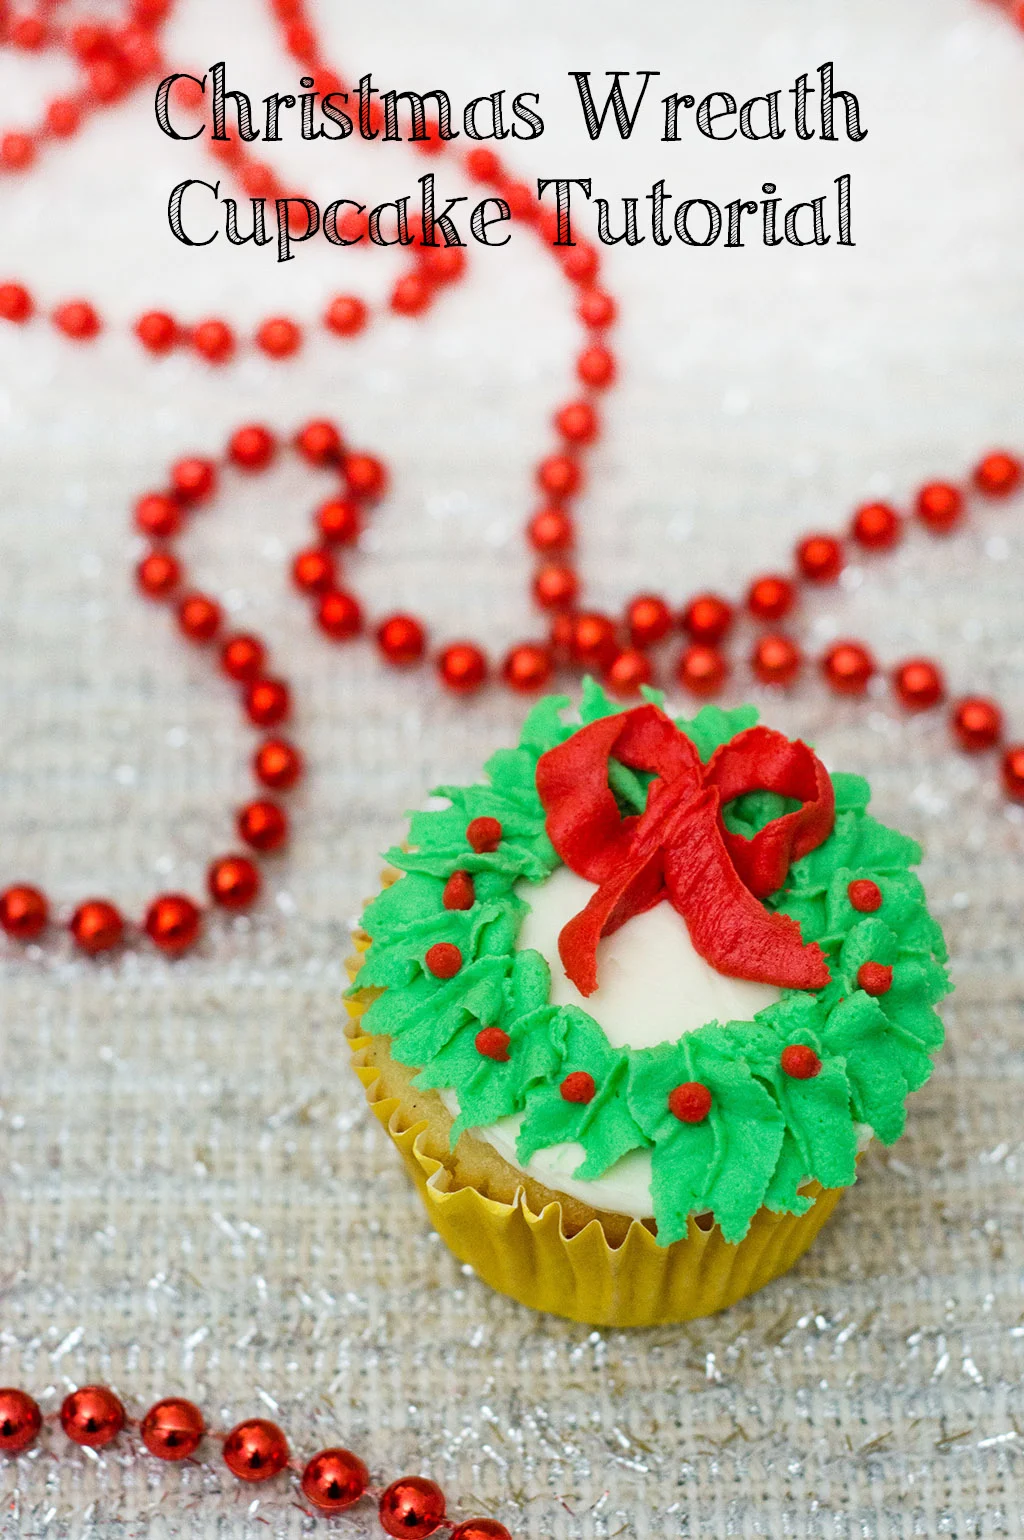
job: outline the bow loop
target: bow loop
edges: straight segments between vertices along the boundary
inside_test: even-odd
[[[685,920],[695,950],[723,974],[786,987],[817,990],[829,982],[828,967],[818,946],[803,944],[798,924],[786,915],[768,913],[759,901],[782,885],[791,863],[826,840],[834,824],[834,793],[825,768],[808,747],[763,727],[753,727],[719,749],[705,768],[691,740],[653,703],[590,724],[539,758],[536,781],[551,841],[567,866],[598,886],[585,908],[562,928],[558,948],[567,975],[585,997],[597,989],[597,948],[600,938],[667,898]],[[769,790],[800,801],[801,807],[772,820],[750,840],[724,828],[722,805],[753,790]],[[613,758],[633,769],[653,773],[644,813],[622,816],[609,783],[609,761]]]

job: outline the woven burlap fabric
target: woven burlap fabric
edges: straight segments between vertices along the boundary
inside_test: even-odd
[[[182,549],[200,582],[226,595],[235,623],[265,629],[295,689],[309,781],[293,798],[295,836],[250,920],[211,919],[199,951],[172,965],[141,946],[106,964],[75,959],[65,939],[2,953],[0,1382],[26,1386],[53,1412],[68,1387],[97,1379],[117,1386],[133,1414],[171,1391],[194,1396],[219,1428],[254,1413],[279,1419],[299,1455],[336,1441],[363,1452],[381,1481],[414,1469],[441,1481],[455,1511],[494,1513],[519,1537],[789,1536],[833,1540],[1024,1534],[1021,1167],[1024,823],[996,794],[992,764],[954,757],[939,720],[902,718],[884,699],[841,705],[814,682],[769,709],[774,722],[815,742],[830,764],[870,775],[879,814],[926,841],[925,879],[954,954],[948,1044],[894,1151],[873,1150],[832,1222],[794,1273],[718,1319],[652,1332],[602,1332],[530,1314],[486,1290],[439,1245],[346,1064],[340,1001],[348,929],[408,808],[437,782],[467,777],[517,730],[519,707],[502,692],[454,703],[423,672],[387,674],[364,646],[336,650],[316,639],[284,572],[328,483],[287,464],[198,513]],[[612,251],[606,272],[625,310],[617,343],[623,371],[581,509],[582,565],[596,603],[611,604],[644,585],[682,594],[778,565],[799,530],[838,524],[855,500],[961,470],[990,442],[1024,443],[1021,156],[1024,41],[982,0],[672,3],[380,4],[352,12],[320,0],[328,51],[350,73],[372,68],[401,86],[540,90],[551,127],[539,144],[510,151],[526,174],[593,175],[596,191],[641,194],[662,174],[675,195],[750,196],[770,177],[791,200],[854,174],[857,251]],[[72,349],[38,326],[1,336],[0,879],[34,878],[64,901],[107,892],[134,914],[161,887],[200,892],[206,860],[233,843],[230,809],[247,795],[251,742],[228,689],[131,590],[128,508],[181,452],[218,450],[229,428],[255,416],[283,431],[324,412],[391,464],[395,489],[347,570],[374,613],[409,605],[441,635],[484,634],[495,652],[531,629],[519,532],[550,409],[567,394],[576,331],[554,270],[520,233],[510,250],[475,257],[473,277],[422,323],[387,322],[353,346],[316,338],[292,365],[247,360],[218,374],[181,356],[153,365],[123,336]],[[45,302],[87,292],[118,322],[158,301],[184,316],[314,315],[331,287],[386,293],[392,259],[307,252],[284,270],[252,252],[185,252],[165,232],[168,189],[210,163],[160,138],[142,101],[125,105],[4,195],[0,269],[26,275]],[[915,537],[892,563],[859,562],[809,616],[807,635],[869,634],[884,658],[937,651],[957,688],[995,689],[1024,723],[1020,499],[943,544]],[[311,1524],[288,1485],[243,1490],[216,1465],[160,1468],[125,1437],[97,1459],[48,1433],[40,1450],[0,1471],[1,1533],[12,1536],[299,1535]],[[870,138],[861,146],[659,146],[653,125],[626,147],[587,147],[564,76],[572,68],[661,68],[659,91],[764,91],[829,58],[861,96]],[[190,1],[170,30],[171,57],[206,65],[221,56],[254,97],[295,86],[256,0]],[[405,191],[424,168],[413,156],[284,145],[279,163],[321,196]],[[14,123],[59,82],[56,66],[3,57],[2,119]],[[362,1510],[334,1532],[379,1534]]]

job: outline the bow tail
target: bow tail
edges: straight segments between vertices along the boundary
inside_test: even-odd
[[[584,997],[593,994],[597,987],[597,947],[601,938],[617,929],[632,917],[648,910],[665,897],[664,852],[661,846],[660,821],[645,815],[648,828],[638,827],[636,840],[628,858],[621,861],[617,873],[598,887],[583,910],[566,923],[559,934],[558,949],[565,973]]]
[[[709,789],[694,801],[672,811],[665,860],[665,882],[673,905],[682,914],[697,952],[719,972],[738,978],[796,989],[819,990],[831,981],[825,955],[816,944],[803,944],[799,926],[791,917],[767,911],[741,880],[723,840],[718,814],[719,802],[717,790]]]

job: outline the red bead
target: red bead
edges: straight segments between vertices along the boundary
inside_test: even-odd
[[[823,674],[832,689],[837,693],[849,695],[862,695],[876,670],[876,664],[869,650],[857,642],[840,642],[831,647],[824,655],[821,664]]]
[[[712,1094],[708,1087],[699,1082],[688,1082],[675,1087],[669,1095],[668,1102],[671,1113],[682,1122],[690,1124],[698,1124],[704,1121],[709,1114],[712,1104]]]
[[[480,816],[471,820],[466,829],[466,839],[476,853],[492,853],[498,849],[503,835],[502,825],[498,819],[488,816]]]
[[[199,457],[187,457],[175,463],[171,471],[172,490],[182,502],[189,505],[205,501],[212,495],[216,487],[217,476],[216,467],[212,461]]]
[[[31,1396],[15,1387],[0,1388],[0,1455],[17,1456],[34,1443],[42,1424],[42,1415],[39,1406]]]
[[[230,1471],[240,1480],[255,1483],[271,1479],[286,1468],[289,1458],[289,1447],[283,1431],[273,1422],[259,1417],[240,1422],[228,1435],[223,1446],[223,1458]]]
[[[812,535],[800,542],[796,549],[797,562],[802,575],[809,581],[821,584],[832,583],[837,579],[844,565],[842,544],[833,537],[825,535]]]
[[[579,581],[574,569],[566,565],[553,564],[542,567],[535,576],[533,584],[533,594],[536,601],[540,606],[547,609],[566,608],[573,604],[579,589]]]
[[[593,1076],[585,1071],[577,1071],[569,1074],[562,1081],[560,1087],[560,1094],[563,1100],[571,1103],[586,1104],[592,1101],[596,1093],[596,1084]]]
[[[286,683],[279,679],[264,677],[251,681],[247,686],[244,697],[244,706],[247,716],[254,725],[271,728],[286,719],[289,714],[291,705],[290,691]]]
[[[162,951],[169,955],[178,955],[189,949],[198,939],[202,926],[201,912],[196,904],[185,895],[172,893],[158,896],[150,905],[145,916],[144,928],[151,941]]]
[[[352,296],[337,296],[330,303],[324,316],[324,325],[338,336],[354,336],[364,328],[367,318],[367,310],[365,304],[359,298]]]
[[[266,648],[258,637],[243,632],[227,638],[222,647],[220,657],[222,670],[229,677],[242,683],[258,677],[266,661]]]
[[[418,272],[411,272],[400,277],[394,285],[390,297],[390,308],[398,314],[412,316],[420,314],[429,306],[432,295],[432,285],[424,275]]]
[[[307,1464],[301,1478],[301,1489],[304,1495],[319,1511],[330,1514],[339,1513],[349,1508],[361,1499],[369,1486],[369,1472],[363,1461],[350,1451],[340,1448],[330,1448],[317,1453]]]
[[[150,1408],[140,1424],[140,1435],[147,1450],[162,1461],[175,1462],[188,1458],[195,1453],[205,1434],[205,1423],[201,1410],[185,1398],[171,1397],[160,1401]]]
[[[467,267],[467,254],[462,248],[454,246],[425,250],[422,254],[421,261],[424,272],[430,281],[436,284],[452,283],[460,279]]]
[[[104,900],[89,900],[80,905],[73,914],[69,927],[76,945],[82,950],[93,956],[116,947],[123,940],[124,922],[116,907]]]
[[[696,596],[688,605],[681,616],[681,625],[693,641],[712,644],[721,640],[731,628],[734,613],[731,605],[718,594],[709,593]]]
[[[568,662],[571,654],[575,622],[575,615],[568,611],[554,615],[550,625],[549,635],[550,645],[555,659],[562,663]]]
[[[31,941],[40,934],[48,923],[49,909],[45,896],[37,888],[27,885],[14,885],[0,894],[0,926],[7,935],[21,942]]]
[[[296,435],[295,446],[302,457],[315,466],[330,466],[338,463],[343,453],[343,444],[340,433],[332,423],[324,420],[313,420],[306,424]]]
[[[178,586],[182,578],[182,568],[175,557],[166,552],[151,552],[139,562],[136,568],[136,580],[140,589],[150,598],[161,599],[168,597]]]
[[[231,910],[244,909],[253,903],[259,895],[261,880],[258,868],[248,858],[241,856],[226,856],[211,863],[207,877],[207,887],[212,900],[222,907]]]
[[[854,879],[848,886],[847,893],[851,906],[857,911],[863,913],[874,913],[881,907],[883,900],[882,892],[878,885],[870,879]]]
[[[868,960],[859,967],[857,975],[857,985],[866,993],[874,997],[883,995],[891,989],[893,978],[893,969],[890,965],[882,964]]]
[[[289,741],[279,738],[272,738],[263,743],[253,757],[253,770],[257,779],[269,788],[282,791],[291,788],[301,777],[303,770],[303,761],[299,752]]]
[[[91,304],[85,301],[72,301],[58,307],[53,313],[53,320],[58,329],[68,336],[76,340],[90,340],[100,332],[100,322],[97,313]]]
[[[222,614],[219,604],[205,595],[197,593],[184,596],[178,606],[177,616],[179,628],[184,636],[194,642],[202,644],[212,640],[220,629]]]
[[[242,807],[237,816],[237,827],[240,837],[253,848],[263,853],[268,853],[278,849],[285,843],[288,835],[288,821],[285,813],[277,804],[261,798]]]
[[[537,482],[542,491],[553,498],[566,498],[578,491],[582,483],[582,475],[578,462],[570,456],[565,454],[553,454],[538,465],[536,476]]]
[[[585,349],[579,356],[577,363],[577,376],[585,384],[595,389],[603,389],[610,385],[615,378],[616,366],[614,357],[608,349],[600,345],[594,345]]]
[[[469,643],[454,643],[443,649],[437,661],[438,673],[445,687],[455,693],[466,694],[474,692],[486,681],[488,670],[486,657],[478,647]]]
[[[235,337],[231,328],[220,319],[210,318],[198,324],[193,330],[191,340],[194,348],[212,364],[224,364],[232,355],[235,349]]]
[[[522,643],[510,650],[502,664],[502,678],[509,688],[520,693],[531,693],[543,688],[552,675],[554,665],[551,650],[542,644]]]
[[[945,697],[945,683],[942,673],[936,665],[927,659],[909,659],[897,666],[893,672],[893,687],[902,705],[908,709],[926,709],[935,705]]]
[[[614,299],[604,291],[594,288],[583,293],[576,312],[585,325],[592,329],[601,329],[613,323],[616,318],[617,308]]]
[[[596,412],[589,402],[581,401],[564,406],[555,414],[555,428],[565,440],[574,444],[590,444],[599,434],[599,420]]]
[[[322,593],[334,586],[336,581],[336,570],[334,560],[329,551],[319,547],[302,550],[295,556],[292,566],[292,576],[294,584],[300,591],[310,594]]]
[[[8,38],[12,45],[27,51],[35,51],[42,48],[47,39],[48,30],[44,21],[40,16],[29,14],[11,19],[8,28]]]
[[[316,526],[321,537],[329,544],[351,545],[356,542],[362,527],[362,516],[359,503],[354,498],[339,498],[329,500],[320,506],[315,516]]]
[[[381,1496],[379,1504],[379,1520],[387,1535],[402,1540],[424,1540],[435,1532],[445,1520],[445,1501],[443,1493],[436,1483],[425,1478],[413,1476],[401,1478],[390,1485]]]
[[[61,1407],[60,1419],[64,1434],[78,1445],[91,1448],[100,1448],[112,1441],[124,1427],[126,1416],[122,1402],[108,1387],[90,1385],[68,1394]]]
[[[0,166],[9,171],[18,171],[29,168],[35,158],[35,142],[31,135],[19,132],[7,132],[0,140]]]
[[[611,661],[604,670],[604,680],[614,694],[621,696],[632,696],[638,694],[642,686],[650,684],[653,676],[653,666],[650,659],[644,651],[633,648],[620,651]]]
[[[178,533],[182,525],[183,513],[181,505],[176,499],[163,493],[149,493],[142,496],[135,505],[134,521],[138,530],[154,539],[171,539]]]
[[[694,694],[704,696],[714,695],[722,688],[729,672],[727,661],[721,652],[715,647],[699,643],[695,643],[683,650],[677,665],[676,676],[680,684]]]
[[[1003,714],[996,702],[980,697],[970,697],[960,701],[954,706],[951,718],[954,734],[961,748],[969,752],[981,752],[994,746],[1001,737],[1003,729]]]
[[[814,1078],[820,1073],[822,1066],[820,1058],[810,1046],[803,1044],[791,1044],[784,1049],[780,1058],[781,1068],[786,1075],[792,1078],[802,1080]]]
[[[620,651],[616,623],[608,616],[595,612],[583,612],[573,617],[570,650],[571,658],[580,665],[601,668],[607,667]]]
[[[293,356],[302,344],[302,331],[294,321],[284,317],[274,317],[263,322],[258,329],[256,335],[256,345],[269,356],[278,359]]]
[[[386,468],[379,459],[363,452],[345,454],[343,468],[348,489],[352,496],[368,501],[376,501],[383,496],[387,488],[388,477]]]
[[[330,639],[337,641],[348,640],[361,632],[363,624],[363,612],[357,599],[350,592],[332,588],[321,596],[317,609],[317,625]]]
[[[445,909],[452,911],[466,911],[473,907],[475,900],[475,885],[471,874],[462,870],[457,870],[451,874],[445,885],[442,901]]]
[[[265,426],[258,424],[251,424],[239,428],[230,439],[228,453],[232,462],[240,468],[249,471],[261,471],[269,465],[274,457],[277,446],[275,437]]]
[[[408,666],[416,663],[422,658],[426,644],[426,633],[421,624],[413,617],[401,613],[388,618],[379,625],[376,635],[377,646],[387,662],[394,666]]]
[[[142,315],[136,323],[135,330],[138,339],[148,351],[157,354],[163,354],[170,350],[178,339],[178,328],[173,318],[168,313],[153,311]]]
[[[15,323],[23,323],[31,317],[34,307],[29,291],[22,285],[17,283],[5,283],[0,286],[0,318]]]
[[[445,980],[451,979],[460,971],[463,961],[461,950],[453,943],[441,942],[430,946],[425,955],[425,966],[428,972],[437,978]]]
[[[767,621],[781,619],[792,610],[795,599],[795,590],[791,581],[784,576],[769,574],[756,579],[751,585],[747,595],[747,609],[755,619]]]
[[[763,684],[784,686],[790,683],[800,672],[804,660],[799,646],[784,634],[768,634],[758,639],[751,653],[750,664],[755,677]]]
[[[497,155],[491,150],[480,147],[475,147],[466,153],[464,161],[468,173],[473,180],[483,183],[494,183],[501,177],[501,167]]]
[[[999,451],[991,453],[980,462],[973,472],[973,481],[976,488],[984,495],[994,498],[1009,496],[1020,484],[1024,468],[1020,459],[1008,453]]]
[[[665,601],[657,595],[644,594],[634,598],[626,608],[625,622],[632,644],[636,647],[646,647],[654,645],[667,635],[672,625],[671,611]]]
[[[580,242],[573,246],[565,249],[561,256],[561,263],[564,273],[571,281],[580,285],[590,285],[597,274],[600,260],[598,250],[587,242]]]
[[[126,87],[125,73],[119,62],[112,59],[98,59],[87,69],[88,95],[93,101],[107,105],[117,100],[123,93]]]
[[[450,1540],[514,1540],[508,1528],[496,1520],[487,1518],[472,1518],[458,1525],[451,1535]]]
[[[45,123],[47,131],[56,138],[66,138],[76,134],[81,122],[81,112],[77,102],[66,98],[56,98],[48,105],[45,115]]]
[[[1001,766],[1001,777],[1005,792],[1014,801],[1024,801],[1024,745],[1018,744],[1008,748],[1004,754]]]
[[[474,1040],[477,1051],[482,1056],[501,1063],[508,1062],[509,1054],[510,1036],[503,1030],[493,1025],[482,1029],[477,1033]]]
[[[959,523],[964,511],[964,498],[959,488],[947,483],[936,482],[924,486],[919,493],[916,502],[916,511],[919,518],[933,534],[946,534]]]
[[[850,530],[851,538],[865,549],[875,550],[890,549],[902,538],[902,525],[899,515],[887,504],[876,502],[864,505],[855,511]]]

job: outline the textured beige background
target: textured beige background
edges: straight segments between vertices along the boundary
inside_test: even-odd
[[[337,1440],[361,1450],[382,1478],[413,1468],[437,1476],[461,1511],[492,1511],[522,1537],[788,1536],[835,1540],[1024,1535],[1022,1144],[1024,819],[995,796],[989,768],[952,757],[938,722],[899,719],[885,700],[840,707],[812,684],[774,713],[838,765],[872,775],[879,813],[928,841],[927,884],[952,941],[957,993],[947,1013],[951,1041],[895,1152],[879,1152],[797,1272],[718,1320],[649,1333],[601,1332],[526,1314],[467,1277],[435,1240],[345,1065],[338,1002],[347,929],[407,808],[435,781],[472,774],[489,747],[514,734],[518,708],[497,692],[465,706],[441,698],[425,676],[386,677],[366,649],[335,652],[315,641],[283,575],[320,488],[290,466],[197,516],[186,554],[243,623],[266,626],[295,687],[312,773],[296,804],[296,838],[252,921],[213,922],[198,954],[171,966],[141,949],[105,966],[78,961],[60,939],[27,954],[2,949],[0,1381],[26,1385],[52,1410],[69,1385],[108,1379],[135,1409],[171,1390],[194,1395],[223,1426],[244,1414],[278,1415],[301,1452]],[[836,525],[866,492],[904,495],[926,475],[958,472],[990,442],[1023,445],[1024,40],[983,0],[749,0],[568,3],[385,0],[356,10],[321,0],[324,28],[340,66],[467,95],[501,86],[542,91],[552,124],[518,163],[531,174],[592,174],[598,190],[643,192],[662,173],[675,191],[735,197],[771,176],[794,198],[855,174],[856,252],[613,252],[608,281],[623,298],[622,374],[585,504],[583,567],[600,602],[656,582],[678,597],[705,581],[735,586],[811,524]],[[4,881],[28,875],[68,901],[99,889],[134,910],[158,885],[198,888],[208,855],[230,842],[229,807],[246,793],[249,740],[225,691],[130,592],[126,509],[181,451],[218,449],[229,427],[258,415],[283,429],[326,410],[394,466],[395,488],[351,574],[375,608],[413,604],[445,635],[484,631],[498,648],[530,630],[518,533],[548,411],[566,394],[572,316],[549,265],[522,242],[476,263],[472,280],[421,326],[392,322],[349,349],[319,339],[290,367],[250,361],[219,375],[177,357],[154,367],[116,337],[75,352],[38,329],[0,336],[0,799]],[[171,184],[206,162],[158,140],[144,102],[124,107],[4,197],[0,268],[26,274],[48,299],[93,292],[118,319],[158,300],[190,316],[219,308],[244,323],[275,309],[313,316],[330,284],[384,292],[389,262],[311,252],[283,273],[247,254],[182,252],[163,231],[163,208]],[[924,647],[946,658],[955,687],[997,688],[1024,721],[1021,500],[944,545],[914,539],[895,563],[859,568],[808,620],[813,638],[866,631],[888,660]],[[244,1492],[212,1466],[158,1469],[123,1440],[97,1460],[51,1436],[46,1447],[0,1472],[0,1533],[13,1536],[298,1535],[308,1523],[287,1487]],[[653,129],[624,149],[583,143],[563,77],[568,68],[661,67],[669,89],[763,91],[830,57],[861,97],[871,137],[860,147],[658,147]],[[187,0],[172,31],[177,58],[221,58],[255,96],[290,82],[256,0]],[[419,160],[304,156],[300,145],[281,154],[323,197],[362,185],[386,197],[419,175]],[[2,59],[2,121],[12,123],[57,79],[53,68]],[[336,1526],[346,1536],[378,1534],[369,1513]]]

